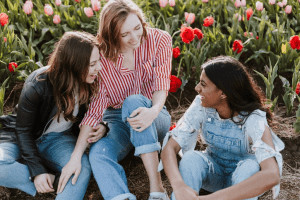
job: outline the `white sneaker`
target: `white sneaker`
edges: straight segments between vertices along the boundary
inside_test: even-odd
[[[166,191],[164,192],[151,192],[149,196],[148,200],[170,200]]]

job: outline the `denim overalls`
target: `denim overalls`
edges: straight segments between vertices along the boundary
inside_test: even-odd
[[[281,174],[282,170],[282,157],[279,152],[285,147],[283,143],[271,130],[271,133],[275,150],[261,140],[265,127],[268,126],[265,112],[258,110],[252,112],[243,125],[237,125],[230,119],[221,119],[215,109],[202,107],[200,96],[197,96],[182,118],[177,122],[177,127],[168,133],[164,141],[163,146],[165,145],[170,135],[182,148],[183,156],[180,162],[179,169],[183,179],[186,184],[198,192],[202,188],[212,192],[225,188],[238,183],[257,173],[260,169],[259,163],[268,158],[275,157]],[[200,132],[202,138],[207,145],[206,151],[194,151],[197,139]],[[278,195],[279,191],[279,185],[274,187],[274,197]],[[238,120],[242,116],[238,116],[233,119]],[[171,199],[175,199],[173,194]],[[257,199],[257,197],[251,199]]]

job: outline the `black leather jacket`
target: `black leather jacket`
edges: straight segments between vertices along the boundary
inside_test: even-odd
[[[43,158],[39,154],[35,142],[43,133],[47,129],[56,113],[57,109],[54,100],[53,94],[52,85],[49,80],[47,74],[39,75],[48,68],[47,67],[43,67],[31,73],[26,80],[24,84],[18,104],[17,116],[16,125],[16,134],[21,153],[21,156],[27,166],[28,166],[31,178],[43,173],[49,173],[48,169],[43,163]],[[83,117],[86,110],[86,106],[81,104],[77,118],[78,118],[77,122],[73,124],[72,128],[74,133],[78,135],[79,131],[78,126]]]

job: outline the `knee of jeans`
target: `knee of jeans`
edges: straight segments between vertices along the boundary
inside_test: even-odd
[[[128,96],[124,101],[122,107],[122,114],[132,114],[130,113],[139,107],[151,107],[151,101],[142,95],[130,95],[132,96]],[[124,111],[126,111],[129,113],[124,113]]]
[[[256,160],[252,159],[241,160],[237,165],[237,167],[235,170],[232,175],[232,181],[233,185],[241,182],[244,180],[245,180],[250,177],[256,173],[260,170],[260,166],[258,162]]]
[[[206,164],[203,164],[207,162],[206,161],[194,151],[187,151],[183,156],[180,162],[179,167],[180,172],[191,172],[195,167],[196,166],[204,166],[200,168],[204,171]]]

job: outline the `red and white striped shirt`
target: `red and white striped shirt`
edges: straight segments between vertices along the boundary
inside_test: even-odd
[[[143,40],[142,44],[134,52],[135,70],[129,70],[123,67],[122,65],[124,57],[120,54],[116,63],[104,58],[102,54],[100,61],[102,68],[99,73],[100,74],[99,83],[99,89],[96,95],[94,95],[91,99],[88,110],[80,125],[88,125],[93,127],[102,121],[103,113],[106,108],[111,107],[116,108],[121,108],[126,97],[136,94],[141,94],[150,99],[152,99],[152,95],[154,91],[164,90],[168,91],[170,86],[170,76],[172,65],[172,37],[166,32],[158,29],[148,28],[147,31],[147,40]]]

